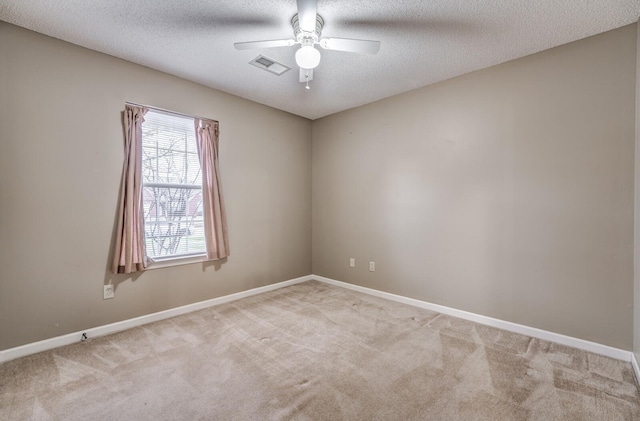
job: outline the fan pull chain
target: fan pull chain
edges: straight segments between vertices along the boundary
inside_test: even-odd
[[[305,89],[309,90],[311,89],[309,85],[309,70],[307,69],[305,73],[306,84]]]

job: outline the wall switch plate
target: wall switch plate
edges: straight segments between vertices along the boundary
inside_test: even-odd
[[[114,286],[111,284],[107,285],[104,285],[103,295],[103,299],[109,299],[114,298]]]
[[[375,262],[369,262],[369,271],[374,272],[375,270]]]
[[[355,267],[355,258],[350,258],[350,267],[353,267],[351,268]]]

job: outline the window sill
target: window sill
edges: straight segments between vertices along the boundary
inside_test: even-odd
[[[206,254],[195,255],[182,257],[168,258],[166,259],[156,260],[152,262],[147,266],[146,270],[151,270],[184,265],[203,262],[207,261],[207,257]]]

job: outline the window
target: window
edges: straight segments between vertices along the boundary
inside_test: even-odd
[[[203,211],[202,175],[195,136],[194,118],[179,115],[153,109],[149,109],[145,116],[142,127],[142,195],[145,248],[146,255],[154,260],[206,254],[206,247]]]
[[[152,261],[165,261],[153,267],[162,267],[186,262],[225,259],[230,255],[229,239],[219,166],[219,122],[209,119],[185,116],[136,104],[127,103],[123,112],[124,155],[112,268],[113,273],[133,273],[146,269]],[[189,258],[174,262],[175,258]]]

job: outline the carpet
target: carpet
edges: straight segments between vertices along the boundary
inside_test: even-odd
[[[5,420],[546,420],[640,420],[640,398],[631,364],[594,354],[493,328],[314,281],[310,281],[192,313],[0,364],[0,419]]]

